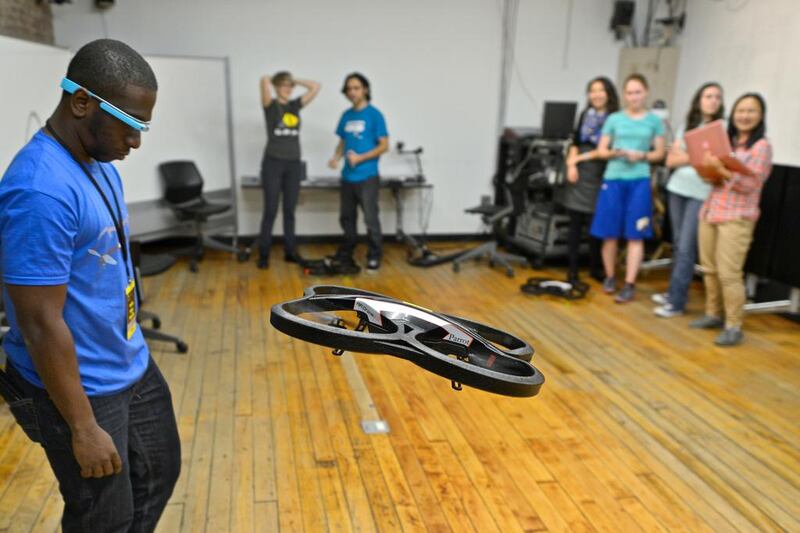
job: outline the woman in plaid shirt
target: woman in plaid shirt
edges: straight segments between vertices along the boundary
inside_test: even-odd
[[[772,148],[765,136],[765,100],[758,93],[746,93],[735,102],[731,116],[728,131],[735,154],[753,173],[749,176],[728,170],[718,158],[706,153],[704,166],[713,168],[717,177],[709,180],[714,187],[701,209],[698,234],[700,260],[703,271],[706,294],[706,315],[690,323],[690,327],[703,329],[724,328],[714,342],[720,346],[732,346],[742,342],[743,334],[741,329],[745,294],[743,279],[743,266],[759,213],[759,204],[762,187],[770,173],[772,165]]]

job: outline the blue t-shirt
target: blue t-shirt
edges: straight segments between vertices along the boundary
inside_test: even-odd
[[[385,120],[381,112],[371,105],[367,105],[363,110],[356,110],[351,108],[344,112],[336,129],[336,133],[344,142],[344,153],[352,151],[358,154],[367,152],[378,146],[380,138],[388,136]],[[350,166],[345,156],[342,176],[345,181],[354,182],[362,181],[374,176],[378,176],[378,159],[374,158],[363,162],[354,167]]]
[[[662,120],[654,114],[649,112],[639,119],[632,119],[623,110],[610,114],[603,126],[601,134],[611,136],[610,148],[646,152],[650,151],[656,137],[664,135],[664,126]],[[646,161],[629,162],[626,158],[613,158],[608,161],[604,175],[604,179],[629,179],[650,178],[650,164]]]
[[[81,381],[87,396],[108,395],[128,388],[144,374],[149,360],[149,351],[139,327],[131,339],[126,339],[126,290],[128,279],[113,221],[100,195],[78,164],[58,142],[40,131],[16,156],[0,182],[0,273],[5,284],[36,286],[68,285],[63,316],[74,340]],[[27,381],[38,387],[44,388],[24,343],[8,293],[4,288],[3,295],[10,330],[4,338],[3,346],[9,359]],[[125,234],[130,235],[120,176],[112,164],[93,162],[87,166],[106,196],[117,217],[113,196],[121,208]],[[113,187],[110,191],[103,170]],[[134,272],[129,262],[128,271]]]

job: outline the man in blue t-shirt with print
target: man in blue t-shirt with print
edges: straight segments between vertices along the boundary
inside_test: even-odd
[[[344,157],[341,192],[340,223],[344,232],[344,240],[336,254],[337,259],[345,263],[354,263],[353,254],[357,241],[357,206],[361,205],[364,215],[368,238],[367,271],[379,270],[382,256],[382,237],[378,204],[380,182],[379,181],[378,158],[389,149],[388,134],[383,114],[371,104],[370,82],[361,73],[352,73],[346,77],[342,91],[353,106],[342,114],[335,133],[340,139],[333,158],[328,162],[331,168],[337,169],[339,160]]]
[[[69,64],[58,105],[44,127],[18,152],[0,182],[0,273],[4,284],[3,297],[10,329],[2,341],[8,359],[5,372],[0,371],[0,390],[25,433],[44,448],[64,500],[62,531],[153,531],[178,479],[181,461],[180,444],[169,388],[152,357],[137,324],[133,266],[130,259],[128,219],[120,177],[111,161],[120,160],[141,144],[141,132],[148,129],[158,85],[149,64],[134,50],[120,41],[100,39],[81,47]]]

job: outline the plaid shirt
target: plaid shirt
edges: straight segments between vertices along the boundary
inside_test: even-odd
[[[762,187],[764,183],[770,174],[772,166],[772,147],[767,139],[762,138],[749,149],[742,145],[737,145],[735,149],[735,155],[748,167],[753,171],[753,176],[746,176],[739,173],[733,173],[733,178],[713,187],[712,191],[701,209],[700,218],[709,223],[718,223],[742,219],[757,221],[760,214],[759,205]]]

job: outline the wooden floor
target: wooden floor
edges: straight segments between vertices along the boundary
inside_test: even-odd
[[[282,263],[278,251],[271,269],[263,272],[222,255],[211,255],[194,275],[182,264],[163,275],[146,279],[149,309],[161,314],[164,330],[182,335],[191,347],[187,355],[176,354],[170,345],[154,345],[153,353],[172,387],[183,447],[182,476],[158,529],[163,532],[282,531],[636,531],[640,530],[729,531],[800,531],[800,326],[774,315],[747,316],[745,345],[730,350],[713,347],[713,332],[689,330],[687,317],[664,320],[652,317],[649,295],[666,287],[664,272],[643,277],[637,302],[618,307],[594,285],[589,298],[576,302],[522,295],[518,289],[528,272],[519,271],[513,280],[480,264],[466,264],[457,275],[447,266],[419,270],[405,264],[402,249],[390,247],[381,274],[330,280],[302,277],[295,266]],[[290,339],[268,326],[270,305],[300,295],[304,286],[323,281],[352,285],[393,295],[437,310],[474,318],[503,328],[529,340],[538,351],[533,361],[547,379],[540,395],[529,399],[506,398],[474,390],[452,391],[449,382],[391,356],[353,355],[377,411],[392,429],[388,435],[364,435],[359,395],[353,392],[343,361],[323,348]],[[27,442],[4,406],[0,408],[0,531],[56,531],[61,510],[60,496],[41,449]],[[691,315],[701,311],[700,285],[692,288]]]

